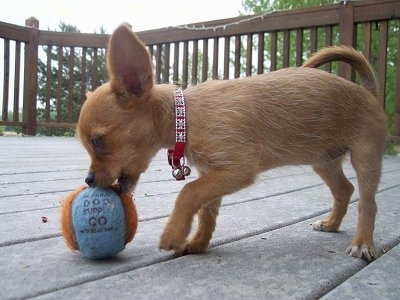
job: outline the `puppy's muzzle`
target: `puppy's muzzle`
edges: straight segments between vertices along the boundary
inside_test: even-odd
[[[86,177],[85,180],[86,184],[90,186],[90,187],[94,187],[96,186],[96,182],[95,173],[91,172],[89,172]]]
[[[122,191],[128,191],[128,186],[129,180],[127,176],[123,175],[122,175],[118,178],[117,183],[119,187]],[[86,184],[90,186],[91,187],[95,187],[97,186],[96,177],[94,172],[89,172],[86,177],[85,180]]]

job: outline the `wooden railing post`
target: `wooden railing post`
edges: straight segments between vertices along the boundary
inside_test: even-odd
[[[353,47],[354,45],[355,31],[353,11],[353,1],[344,1],[342,0],[339,4],[339,37],[340,45],[344,45]],[[352,81],[352,70],[350,66],[344,63],[340,63],[338,72],[339,76]]]
[[[39,28],[39,22],[36,18],[32,17],[25,20],[25,26],[30,27],[30,34],[29,43],[26,44],[25,49],[25,67],[23,107],[23,120],[26,125],[23,128],[23,133],[27,135],[36,135],[37,129],[37,88],[38,78],[37,80],[38,72],[38,56]]]
[[[394,82],[398,83],[396,85],[395,92],[396,90],[395,97],[395,108],[394,117],[395,127],[394,132],[395,136],[399,137],[399,141],[400,139],[400,56],[398,52],[397,53],[397,64],[396,81]],[[400,49],[400,35],[398,32],[397,37],[398,35],[397,44],[397,51],[399,51]],[[398,22],[398,26],[400,27],[400,19]]]

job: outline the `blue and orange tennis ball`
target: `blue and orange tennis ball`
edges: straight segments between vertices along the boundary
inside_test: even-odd
[[[73,250],[77,250],[84,256],[91,259],[98,259],[112,257],[124,249],[126,244],[132,240],[136,232],[138,224],[138,218],[136,208],[131,195],[130,194],[122,193],[118,187],[104,188],[94,188],[84,185],[71,192],[63,201],[61,207],[61,228],[66,244]]]

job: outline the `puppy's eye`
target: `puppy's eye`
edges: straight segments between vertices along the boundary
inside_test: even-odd
[[[105,140],[103,136],[98,136],[91,139],[91,143],[93,148],[96,152],[103,153],[105,150]]]

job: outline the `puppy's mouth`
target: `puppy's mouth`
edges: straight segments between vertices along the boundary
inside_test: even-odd
[[[121,174],[117,180],[117,184],[121,190],[121,191],[125,193],[129,191],[129,177],[127,175],[123,174]]]
[[[113,179],[108,177],[102,177],[92,172],[89,172],[85,180],[86,184],[90,186],[91,187],[105,187],[103,188],[109,187],[112,185],[113,187],[118,189],[122,192],[126,193],[131,192],[136,184],[138,177],[137,179],[124,173],[121,173],[117,179]]]

